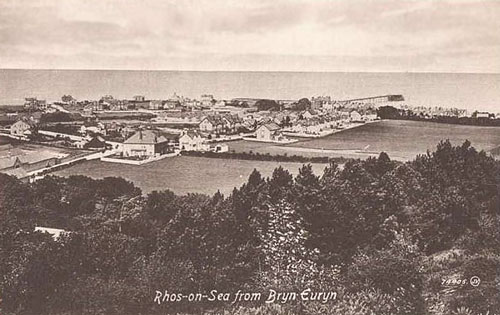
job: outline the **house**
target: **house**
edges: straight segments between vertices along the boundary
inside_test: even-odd
[[[184,132],[179,138],[179,148],[184,151],[204,151],[208,150],[209,146],[205,143],[206,138],[203,138],[201,134],[195,131],[191,130]]]
[[[305,119],[309,119],[315,116],[317,114],[312,110],[305,110],[305,111],[301,113],[302,118]]]
[[[119,101],[115,99],[114,98],[112,95],[106,95],[100,98],[99,103],[103,105],[103,107],[105,106],[110,109],[116,106],[116,103]]]
[[[169,144],[169,140],[165,137],[151,130],[140,130],[133,135],[129,138],[123,143],[123,156],[130,157],[145,157],[159,155],[167,153],[173,151]]]
[[[362,122],[363,120],[362,121],[362,116],[359,112],[355,111],[351,111],[353,112],[350,112],[349,116],[351,121],[356,122]]]
[[[250,115],[250,116],[245,117],[244,121],[243,122],[243,127],[248,130],[252,130],[252,131],[256,129],[257,125],[257,120]]]
[[[29,174],[27,173],[54,166],[60,163],[60,159],[56,157],[46,158],[42,158],[41,160],[37,160],[35,156],[31,156],[27,158],[23,157],[26,161],[23,162],[18,156],[14,157],[2,157],[0,160],[0,172],[9,175],[14,176],[20,179],[28,179]]]
[[[85,124],[81,126],[79,132],[82,134],[99,134],[106,135],[106,129],[96,124],[95,125]]]
[[[213,106],[216,101],[214,100],[214,96],[210,94],[205,94],[201,95],[201,102],[202,106],[208,107]]]
[[[86,103],[80,105],[83,106],[83,112],[88,115],[94,114],[92,113],[95,111],[102,111],[104,108],[102,103],[95,101]]]
[[[270,141],[274,141],[280,134],[280,127],[275,123],[267,123],[258,127],[255,134],[256,134],[256,138],[259,140]]]
[[[165,109],[174,109],[182,105],[184,101],[183,98],[175,93],[171,96],[171,97],[164,102],[163,107]]]
[[[331,103],[331,97],[329,96],[319,96],[317,97],[312,97],[311,100],[311,108],[314,109],[319,109],[323,107],[324,107],[325,104],[327,104]]]
[[[22,137],[26,135],[30,134],[34,126],[34,123],[29,121],[22,120],[18,120],[17,122],[10,126],[10,134],[14,136]]]
[[[220,115],[211,115],[211,116],[207,116],[203,119],[201,121],[199,125],[199,129],[202,131],[209,132],[214,132],[219,133],[223,132],[224,126],[225,128],[225,123]]]
[[[23,164],[19,158],[18,156],[10,156],[6,157],[2,157],[0,160],[0,170],[5,170],[19,168],[24,165]]]
[[[35,109],[44,110],[47,108],[47,104],[46,100],[39,100],[35,97],[28,97],[30,98],[25,98],[25,105],[24,103],[25,108]]]
[[[100,136],[95,136],[88,139],[83,140],[75,143],[78,148],[96,150],[100,150],[108,148],[111,148],[111,145],[108,145],[105,140]]]
[[[243,125],[243,119],[237,115],[234,115],[228,114],[223,116],[223,120],[225,121],[225,127],[226,131],[231,132],[237,132]]]
[[[227,144],[216,144],[213,149],[213,153],[214,152],[218,153],[229,152],[229,148]]]
[[[145,100],[145,96],[143,95],[137,95],[133,97],[133,100],[136,102],[144,102]]]
[[[151,100],[149,103],[149,109],[152,110],[157,110],[163,108],[163,105],[161,100]]]
[[[107,134],[107,130],[105,125],[101,122],[94,120],[90,120],[90,119],[86,121],[80,126],[79,133],[84,134],[82,135],[89,134],[98,134],[105,135]]]
[[[490,114],[489,112],[477,112],[473,113],[473,118],[475,115],[475,118],[486,118],[488,119],[492,117],[494,118],[494,114]]]

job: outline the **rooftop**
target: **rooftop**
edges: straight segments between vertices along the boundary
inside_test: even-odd
[[[137,132],[129,138],[123,143],[128,144],[156,144],[161,143],[169,141],[168,140],[167,138],[161,135],[160,135],[156,132],[150,130],[146,130],[142,131],[142,130]]]
[[[268,123],[263,125],[262,126],[262,127],[266,127],[268,130],[273,131],[279,130],[281,128],[275,123]]]

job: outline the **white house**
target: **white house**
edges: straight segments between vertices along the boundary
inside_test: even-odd
[[[216,144],[213,149],[213,151],[218,153],[229,152],[229,148],[227,144]]]
[[[362,116],[359,112],[355,111],[351,111],[353,112],[350,112],[349,116],[351,121],[356,122],[361,122],[362,120]]]
[[[90,133],[106,135],[106,130],[103,124],[101,123],[99,123],[95,125],[85,125],[85,124],[81,126],[79,132],[84,135]]]
[[[33,124],[25,121],[24,120],[20,120],[10,126],[10,134],[16,136],[25,136],[25,135],[30,133],[33,126]]]
[[[205,151],[209,149],[209,145],[205,143],[206,139],[202,137],[202,135],[195,131],[185,131],[180,137],[179,140],[179,148],[184,151]]]
[[[492,115],[488,112],[476,112],[476,118],[488,118],[488,120],[491,116]]]
[[[128,139],[123,143],[123,155],[127,157],[137,156],[138,157],[143,157],[159,155],[170,152],[169,144],[169,140],[163,136],[160,135],[150,130],[141,131],[143,130],[137,132]]]
[[[262,126],[258,127],[255,134],[257,139],[267,141],[273,141],[280,135],[279,130],[280,132],[280,127],[275,123],[267,123],[269,124],[260,125]]]
[[[307,110],[301,113],[301,114],[304,119],[309,119],[313,117],[314,117],[314,112],[311,111],[311,110]]]

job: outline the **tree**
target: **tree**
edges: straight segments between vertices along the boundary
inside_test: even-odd
[[[401,115],[398,109],[392,106],[380,106],[377,110],[377,115],[382,119],[397,119],[401,118]]]
[[[497,199],[497,174],[500,174],[498,164],[483,152],[477,152],[467,140],[460,146],[453,146],[448,140],[439,143],[435,152],[429,152],[425,155],[418,156],[410,165],[421,174],[425,191],[424,198],[418,203],[412,217],[411,225],[420,227],[416,232],[418,237],[429,254],[449,247],[467,230],[477,231],[479,219],[483,213],[500,214],[498,207],[493,206]]]
[[[301,98],[294,106],[293,108],[300,111],[307,110],[311,108],[311,103],[309,99],[307,98]]]
[[[265,266],[264,271],[261,275],[261,285],[264,287],[303,287],[308,285],[318,276],[319,270],[315,261],[318,251],[317,249],[310,250],[305,245],[308,235],[301,217],[287,201],[279,201],[278,203],[268,205],[269,213],[269,220],[266,227],[260,230],[261,247]]]
[[[421,256],[417,246],[410,240],[407,232],[403,231],[396,231],[394,240],[389,247],[383,250],[375,251],[372,248],[361,252],[354,257],[353,262],[349,267],[345,276],[345,284],[349,293],[369,292],[369,290],[380,290],[381,293],[388,294],[393,302],[391,314],[424,314],[425,304],[422,296],[423,284],[423,275],[419,272],[419,268]]]
[[[67,103],[71,102],[75,100],[71,95],[63,95],[61,98],[62,102]]]
[[[271,178],[267,182],[268,187],[269,197],[271,201],[276,201],[284,198],[288,198],[291,193],[291,191],[293,184],[293,176],[286,170],[281,166],[280,166],[274,170]]]
[[[178,209],[175,203],[176,197],[174,193],[170,190],[160,191],[162,192],[154,191],[147,195],[146,205],[146,210],[149,215],[154,219],[164,223],[168,223],[176,214]]]
[[[124,179],[120,177],[106,177],[99,181],[99,188],[100,188],[99,192],[101,196],[106,198],[113,199],[118,197],[127,195],[128,196],[135,196],[140,195],[141,192],[139,188],[135,187],[133,183]]]
[[[270,111],[276,110],[280,110],[281,107],[276,101],[272,100],[264,99],[260,99],[262,100],[258,100],[255,104],[259,111],[263,111],[272,110]]]
[[[293,198],[294,203],[299,214],[304,217],[306,223],[306,227],[310,230],[313,226],[317,226],[319,222],[317,222],[321,217],[317,215],[323,206],[322,189],[319,177],[313,173],[311,164],[306,164],[299,169],[299,173],[295,179]]]

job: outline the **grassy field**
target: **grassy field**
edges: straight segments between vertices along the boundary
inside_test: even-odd
[[[406,121],[386,120],[360,126],[356,128],[345,130],[323,138],[311,139],[304,139],[297,143],[286,145],[278,145],[266,143],[258,143],[246,141],[240,141],[229,144],[230,149],[239,152],[246,152],[250,151],[262,153],[279,154],[317,156],[340,156],[356,158],[365,158],[369,156],[375,156],[382,151],[387,152],[392,159],[403,160],[413,159],[417,154],[421,154],[434,149],[440,140],[448,139],[455,144],[462,144],[467,138],[476,149],[488,151],[500,146],[500,127],[488,127],[453,125],[428,122]]]
[[[394,159],[402,160],[413,159],[416,155],[434,149],[439,140],[448,139],[457,145],[468,139],[478,149],[490,150],[500,146],[500,128],[453,125],[410,121],[381,121],[337,133],[324,138],[301,141],[290,145],[282,145],[245,141],[228,142],[230,149],[239,152],[257,152],[261,153],[315,156],[338,156],[362,158],[385,151]],[[120,176],[132,181],[146,193],[155,190],[170,189],[179,194],[191,192],[211,194],[219,190],[225,194],[229,194],[234,187],[238,187],[244,183],[254,168],[258,169],[264,176],[269,176],[277,166],[281,165],[295,175],[301,165],[300,163],[216,159],[193,157],[175,157],[139,166],[92,161],[83,163],[53,173],[60,176],[83,175],[98,178],[109,176]],[[313,164],[314,172],[321,174],[325,164]]]
[[[193,157],[173,157],[139,166],[95,161],[91,161],[75,165],[52,174],[58,176],[85,175],[94,178],[101,178],[111,176],[119,176],[131,181],[145,193],[155,190],[169,189],[179,194],[192,193],[201,193],[212,194],[219,190],[226,195],[230,193],[234,187],[238,187],[246,182],[253,169],[259,170],[263,176],[270,176],[275,168],[281,165],[295,175],[302,164],[294,163],[216,159]],[[321,174],[326,164],[313,164],[313,168],[316,174]]]
[[[500,127],[492,127],[467,126],[435,123],[428,122],[406,121],[386,120],[343,131],[323,138],[300,142],[292,145],[296,147],[322,149],[345,150],[362,150],[366,152],[377,152],[385,151],[392,157],[402,159],[411,159],[417,155],[434,149],[440,140],[448,139],[454,144],[460,144],[468,139],[476,149],[488,151],[500,145]]]
[[[333,154],[330,152],[325,152],[306,150],[300,150],[301,142],[306,140],[301,139],[300,142],[287,145],[283,144],[267,143],[263,142],[247,141],[243,140],[227,142],[226,144],[228,145],[230,150],[239,153],[249,153],[251,152],[263,154],[278,155],[282,155],[286,154],[290,156],[293,155],[297,155],[309,157],[325,157],[323,156],[331,157],[340,156],[337,154]]]

